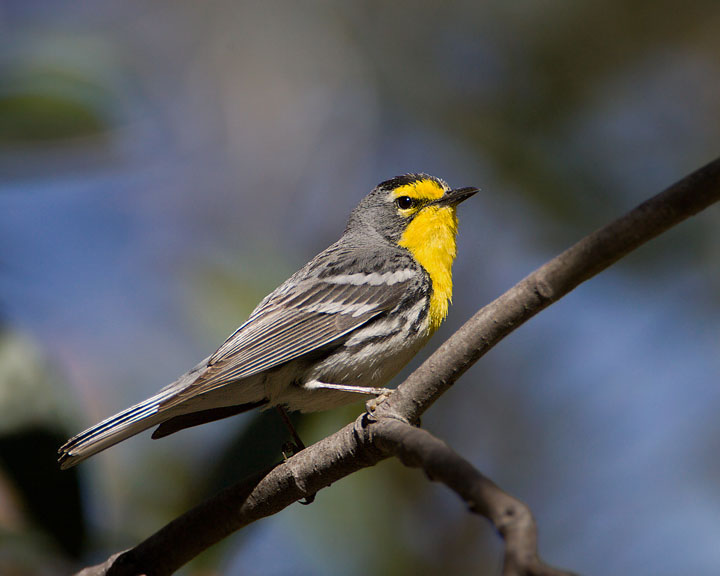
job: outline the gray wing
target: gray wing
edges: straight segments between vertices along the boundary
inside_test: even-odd
[[[360,283],[363,274],[354,274],[351,282],[337,283],[330,278],[303,281],[291,287],[285,284],[263,301],[246,322],[210,357],[206,369],[194,383],[166,402],[166,407],[177,404],[190,398],[210,391],[233,381],[245,378],[277,366],[334,343],[379,315],[397,306],[406,294],[410,283],[405,280],[391,283]]]

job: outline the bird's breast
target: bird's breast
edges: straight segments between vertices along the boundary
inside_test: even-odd
[[[452,265],[456,255],[457,218],[455,206],[431,206],[422,210],[408,225],[398,244],[409,250],[415,259],[428,272],[432,285],[429,315],[429,329],[431,334],[438,328],[447,315],[452,298]]]

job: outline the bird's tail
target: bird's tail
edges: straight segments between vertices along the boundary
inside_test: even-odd
[[[169,415],[160,409],[160,404],[177,392],[168,387],[156,395],[117,414],[91,427],[70,439],[58,450],[60,467],[66,469],[107,448],[129,437],[139,433],[167,419]]]
[[[163,405],[166,401],[193,384],[206,368],[209,358],[206,358],[171,384],[161,389],[159,393],[91,427],[70,439],[58,449],[60,469],[66,469],[71,467],[91,456],[130,437],[156,425],[184,411],[182,408],[168,409]]]

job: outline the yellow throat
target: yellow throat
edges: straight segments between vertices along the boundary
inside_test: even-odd
[[[418,263],[427,271],[432,284],[429,314],[429,332],[433,333],[441,324],[448,314],[448,309],[452,299],[452,266],[456,253],[457,215],[455,206],[426,206],[418,209],[402,235],[399,244],[409,250]],[[436,182],[431,180],[422,180],[394,189],[392,194],[395,198],[406,195],[419,200],[434,200],[442,197],[446,191]]]

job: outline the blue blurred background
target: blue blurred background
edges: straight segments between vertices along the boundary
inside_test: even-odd
[[[379,181],[410,171],[428,171],[455,186],[480,186],[483,192],[462,206],[455,297],[449,320],[428,346],[424,357],[477,309],[576,240],[718,155],[720,148],[720,4],[713,0],[653,1],[326,2],[182,1],[65,3],[35,0],[0,3],[0,573],[26,575],[65,573],[134,544],[217,488],[278,457],[283,434],[270,414],[241,416],[154,442],[144,433],[60,475],[53,452],[66,437],[155,392],[215,349],[267,292],[340,235],[350,209]],[[584,574],[712,575],[720,570],[720,213],[716,206],[644,247],[519,329],[474,367],[424,418],[424,425],[533,509],[539,525],[541,554],[550,562]],[[454,495],[395,462],[385,462],[322,491],[313,506],[295,506],[232,537],[185,568],[183,574],[315,575],[500,573],[501,542],[485,520],[469,515]],[[305,443],[317,440],[355,418],[363,405],[300,419]]]

